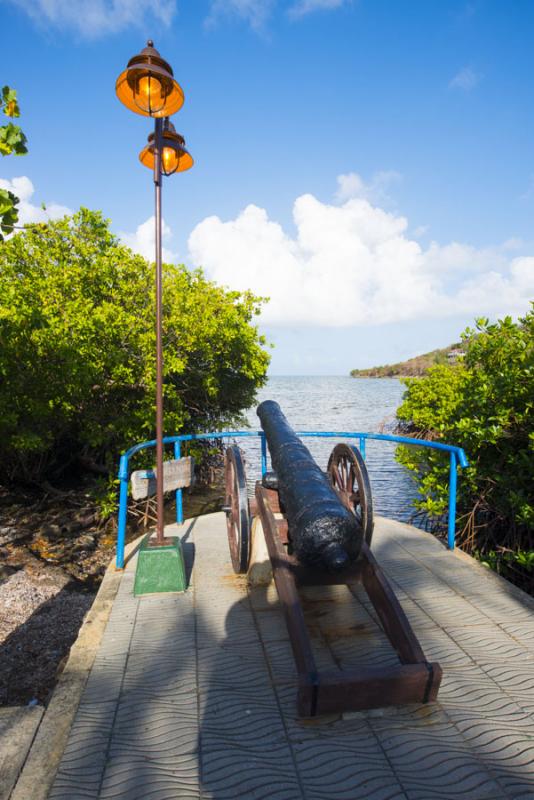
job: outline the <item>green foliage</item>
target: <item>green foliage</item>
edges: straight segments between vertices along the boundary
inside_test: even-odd
[[[534,550],[520,550],[516,551],[501,548],[497,549],[492,549],[483,553],[475,550],[474,555],[480,560],[483,565],[496,572],[503,577],[518,585],[530,594],[534,594]]]
[[[16,155],[23,155],[27,153],[26,138],[20,127],[13,124],[14,123],[10,123],[0,127],[0,153],[4,156],[13,154]]]
[[[98,478],[95,482],[90,493],[93,501],[97,507],[101,519],[108,519],[117,513],[117,497],[118,489],[120,485],[120,480],[111,475],[107,478]]]
[[[3,234],[8,234],[13,232],[13,228],[18,221],[18,212],[17,205],[19,201],[15,194],[8,190],[0,188],[0,242],[3,241]]]
[[[2,156],[11,155],[23,155],[27,153],[26,138],[20,127],[10,122],[4,126],[0,126],[0,152]],[[0,242],[4,240],[3,234],[11,233],[18,220],[18,212],[17,207],[18,199],[11,191],[0,188]],[[20,109],[18,105],[16,90],[4,85],[0,98],[0,108],[7,117],[14,118],[20,116]]]
[[[20,109],[18,103],[16,90],[13,89],[8,86],[3,86],[0,98],[0,107],[5,115],[12,118],[16,118],[20,117]]]
[[[516,552],[510,551],[499,551],[491,550],[483,554],[476,551],[476,555],[482,563],[497,572],[501,574],[506,571],[506,569],[517,565],[530,573],[534,571],[534,550],[526,551],[520,550]]]
[[[534,534],[534,498],[532,477],[534,470],[534,310],[515,324],[509,316],[493,325],[486,319],[477,319],[476,330],[467,330],[463,335],[466,357],[456,366],[443,365],[432,367],[424,378],[406,380],[407,390],[397,414],[400,420],[410,423],[420,435],[460,446],[465,449],[471,466],[466,470],[462,470],[458,486],[458,511],[464,522],[463,541],[467,548],[487,552],[496,546],[514,551],[532,549]],[[448,490],[448,459],[429,450],[400,448],[398,458],[418,476],[421,499],[416,503],[420,509],[435,517],[446,511]]]
[[[0,478],[35,480],[67,470],[81,456],[112,468],[121,450],[155,436],[155,355],[154,268],[115,239],[102,215],[82,208],[76,215],[51,222],[32,225],[0,246]],[[253,403],[256,388],[264,383],[269,358],[253,321],[261,301],[249,293],[230,292],[206,280],[200,271],[189,272],[182,266],[164,265],[164,366],[165,430],[169,433],[217,429],[237,423],[241,410]]]

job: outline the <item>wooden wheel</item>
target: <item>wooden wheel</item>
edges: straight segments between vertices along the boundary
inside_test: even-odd
[[[245,472],[240,450],[237,446],[231,446],[226,450],[225,467],[225,504],[223,508],[226,514],[228,540],[233,568],[236,573],[245,573],[248,569],[250,550],[250,519]]]
[[[345,506],[355,514],[361,524],[365,541],[370,547],[374,525],[373,516],[373,505],[371,487],[367,469],[359,450],[355,447],[340,443],[335,447],[330,456],[327,469],[332,484],[338,493]]]

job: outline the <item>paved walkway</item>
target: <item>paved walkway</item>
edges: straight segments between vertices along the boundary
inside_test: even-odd
[[[247,592],[245,582],[231,573],[223,514],[212,514],[181,526],[187,560],[194,565],[191,589],[185,594],[133,599],[134,562],[126,569],[100,648],[79,707],[49,800],[163,800],[261,798],[272,800],[401,800],[472,798],[534,798],[534,611],[531,600],[463,556],[449,553],[430,536],[400,523],[378,520],[372,549],[393,583],[429,660],[438,660],[445,671],[438,704],[353,713],[311,721],[300,721],[295,714],[295,671],[286,629],[273,587]],[[307,589],[303,603],[314,640],[319,668],[352,663],[378,664],[397,659],[377,624],[363,593],[360,603],[343,586]]]

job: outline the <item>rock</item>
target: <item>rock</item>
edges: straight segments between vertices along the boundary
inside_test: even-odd
[[[79,527],[83,527],[85,528],[98,523],[100,518],[98,513],[89,511],[89,512],[85,509],[82,514],[77,515],[76,520]]]
[[[0,528],[0,546],[12,543],[28,537],[30,535],[28,530],[24,528],[20,528],[13,526],[4,526]]]
[[[96,544],[94,535],[89,534],[85,534],[78,537],[77,538],[72,548],[72,552],[80,552],[86,550],[95,550]]]
[[[41,534],[44,538],[53,540],[59,538],[62,533],[60,526],[56,524],[50,524],[44,526],[41,530]]]

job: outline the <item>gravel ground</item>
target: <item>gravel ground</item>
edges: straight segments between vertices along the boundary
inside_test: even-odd
[[[15,493],[0,485],[0,706],[47,702],[83,620],[92,603],[104,572],[114,553],[116,533],[113,524],[101,524],[95,507],[84,489],[51,495],[25,492]],[[208,489],[199,487],[194,493],[185,495],[185,512],[189,516],[219,510],[222,501],[221,488]],[[128,540],[143,532],[143,522],[152,521],[154,511],[132,504]],[[169,522],[174,521],[174,506],[170,503],[166,510]]]
[[[0,705],[18,705],[38,702],[45,703],[56,681],[58,672],[63,664],[76,637],[83,618],[94,600],[94,593],[81,591],[78,587],[74,588],[70,577],[61,570],[43,566],[37,563],[19,570],[8,577],[0,585]]]

